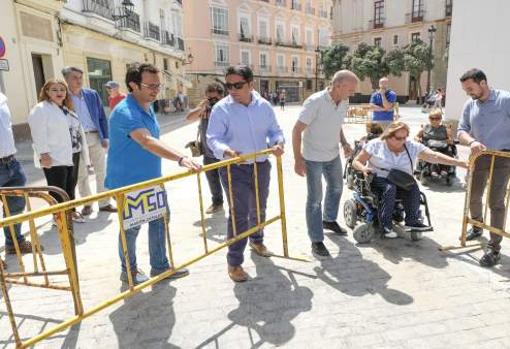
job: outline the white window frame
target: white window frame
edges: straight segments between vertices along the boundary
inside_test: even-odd
[[[269,20],[265,17],[261,18],[258,18],[258,20],[257,24],[258,24],[257,28],[258,36],[266,39],[270,38],[270,33],[269,35],[270,29]],[[266,28],[265,34],[261,32],[261,28],[260,24],[265,22]]]
[[[296,55],[292,55],[291,58],[291,62],[290,69],[293,73],[295,71],[292,69],[294,66],[294,62],[296,62],[295,67],[296,69],[300,69],[300,57]]]
[[[311,57],[306,57],[306,69],[307,71],[312,72],[313,70],[313,58]],[[308,64],[309,63],[311,64]]]
[[[238,17],[237,26],[238,34],[241,34],[241,20],[244,19],[246,20],[248,28],[247,27],[247,32],[244,32],[245,37],[247,37],[251,36],[253,31],[252,32],[251,17],[248,13],[240,12],[238,12]]]
[[[215,58],[215,62],[219,62],[228,63],[230,62],[230,58],[229,56],[230,54],[229,49],[229,45],[225,43],[217,43],[215,46],[215,52],[216,50]],[[226,59],[222,60],[219,60],[219,57],[220,49],[224,49],[225,53]]]
[[[268,52],[264,51],[263,52],[259,52],[259,66],[262,68],[267,68],[269,65],[269,56]],[[262,61],[261,57],[264,56],[265,56],[265,65],[262,65]]]
[[[275,40],[278,41],[278,27],[281,26],[282,28],[282,34],[281,41],[284,42],[285,42],[286,38],[286,33],[285,22],[281,21],[276,21],[275,24]]]
[[[295,43],[299,45],[300,43],[301,45],[301,39],[300,26],[298,25],[293,24],[292,26],[291,24],[291,40],[294,39],[295,39]],[[297,37],[294,37],[295,32],[297,35]],[[294,40],[293,41],[294,43]]]
[[[308,27],[307,26],[305,33],[305,35],[306,45],[311,46],[315,45],[314,44],[314,36],[313,29]]]
[[[285,67],[285,54],[278,53],[276,56],[276,66],[279,68]],[[282,61],[283,65],[278,64],[280,63],[279,61],[281,57],[282,59]]]
[[[240,50],[240,63],[243,64],[248,65],[248,66],[252,64],[251,61],[252,63],[251,55],[251,51],[248,49],[243,48],[241,49]],[[248,62],[243,62],[242,57],[243,59],[243,53],[247,53],[248,55]]]
[[[228,8],[221,7],[217,6],[212,6],[210,7],[211,25],[211,29],[215,30],[213,29],[229,32],[229,12]],[[215,10],[224,12],[224,24],[223,22],[224,26],[225,27],[215,26],[215,20],[214,22],[215,14]],[[218,12],[217,16],[218,20],[220,18],[219,14]]]

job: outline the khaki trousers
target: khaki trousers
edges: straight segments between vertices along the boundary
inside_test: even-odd
[[[105,191],[104,185],[105,175],[105,149],[102,147],[101,140],[98,132],[86,132],[86,138],[89,149],[89,154],[92,166],[93,166],[96,182],[96,194]],[[84,161],[80,161],[80,165],[78,179],[78,187],[81,198],[92,195],[89,181],[90,177]],[[109,199],[99,201],[99,207],[103,207],[109,204]]]

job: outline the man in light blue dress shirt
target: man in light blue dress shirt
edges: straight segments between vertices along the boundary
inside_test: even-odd
[[[257,93],[253,89],[253,72],[247,65],[228,67],[226,74],[226,85],[229,95],[220,101],[213,107],[206,136],[208,144],[217,159],[221,160],[236,157],[241,154],[253,153],[269,148],[273,149],[273,153],[278,156],[283,154],[284,137],[271,105]],[[235,213],[236,234],[240,234],[257,225],[254,172],[254,165],[252,161],[242,164],[231,166],[232,185]],[[227,257],[229,275],[232,280],[238,282],[246,281],[248,277],[241,266],[244,260],[243,254],[247,243],[247,239],[243,239],[229,246]],[[265,213],[270,181],[270,163],[266,155],[256,158],[259,191],[260,213],[261,222],[265,222]],[[250,246],[259,255],[268,256],[267,248],[263,244],[263,229],[250,236]],[[220,173],[222,184],[226,191],[230,206],[230,201],[226,168],[221,168]],[[234,238],[233,220],[230,214],[228,221],[228,238]]]
[[[486,75],[480,69],[472,69],[464,73],[460,79],[462,87],[471,98],[466,102],[458,129],[458,137],[461,143],[469,146],[473,155],[485,150],[492,150],[510,152],[510,92],[502,90],[493,89],[488,86]],[[505,204],[506,191],[510,175],[510,159],[501,157],[495,159],[490,191],[488,195],[491,214],[490,226],[504,230],[506,209]],[[470,204],[470,210],[472,218],[477,221],[483,221],[482,199],[490,171],[491,156],[481,156],[476,161],[474,170],[472,174]],[[479,261],[482,266],[491,267],[499,263],[502,236],[491,233],[487,252]],[[483,229],[473,226],[467,233],[467,240],[472,240],[482,235]]]

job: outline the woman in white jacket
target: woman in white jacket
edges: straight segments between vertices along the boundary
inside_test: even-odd
[[[39,103],[31,110],[28,120],[32,136],[34,151],[34,159],[36,167],[42,167],[49,186],[55,186],[64,190],[72,201],[75,197],[75,189],[77,181],[80,156],[82,151],[87,166],[91,166],[84,132],[78,117],[74,112],[66,81],[55,79],[49,79],[42,88],[39,95]],[[73,221],[81,223],[85,221],[79,212],[73,210]],[[54,194],[55,199],[60,202],[61,198]]]

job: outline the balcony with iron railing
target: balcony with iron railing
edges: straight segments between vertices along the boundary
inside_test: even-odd
[[[177,44],[178,44],[177,46],[178,50],[184,51],[185,49],[184,40],[182,38],[178,37],[177,40]]]
[[[242,42],[253,42],[253,36],[251,35],[246,34],[242,33],[239,33],[238,36],[238,40]]]
[[[118,28],[123,29],[129,29],[138,32],[139,34],[141,30],[140,21],[140,15],[135,12],[129,12],[128,16],[121,19],[117,22],[117,24]]]
[[[162,33],[162,44],[165,45],[173,47],[175,44],[175,39],[174,34],[173,34],[166,30],[165,29]]]
[[[229,33],[228,29],[222,28],[211,28],[211,33],[215,35],[228,36],[229,34]]]
[[[410,13],[407,13],[406,16],[406,23],[411,23],[422,22],[424,19],[425,11],[422,4],[418,8],[412,9],[414,10]]]
[[[258,39],[258,43],[264,45],[272,45],[272,39],[268,37],[264,36],[259,36]]]
[[[100,16],[109,20],[113,20],[114,6],[114,0],[83,0],[83,7],[82,12],[87,13],[92,13]]]
[[[160,29],[159,26],[149,21],[146,21],[144,27],[144,37],[148,39],[151,39],[157,41],[161,41]]]
[[[225,68],[230,66],[230,63],[227,61],[215,61],[214,63],[217,68]]]
[[[370,30],[384,28],[385,18],[381,17],[379,17],[371,20],[369,20],[369,28]]]
[[[282,39],[277,38],[275,42],[275,46],[285,47],[290,48],[302,49],[303,47],[303,45],[294,40],[288,41],[286,41]]]

